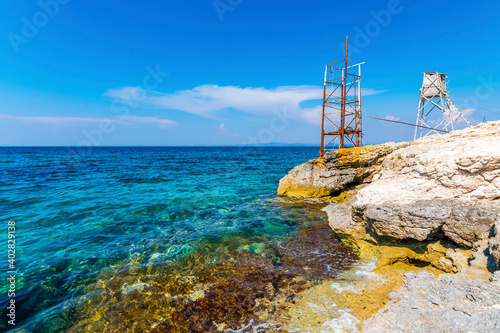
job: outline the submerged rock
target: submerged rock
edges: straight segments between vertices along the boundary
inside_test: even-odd
[[[164,263],[150,264],[150,255],[145,253],[142,258],[126,266],[116,266],[114,270],[100,274],[99,281],[86,287],[86,298],[76,307],[75,322],[66,332],[204,332],[246,332],[252,330],[256,332],[287,332],[280,328],[287,324],[288,312],[298,294],[320,283],[334,278],[348,269],[358,259],[352,250],[341,242],[327,224],[318,219],[317,223],[311,223],[300,228],[295,235],[277,242],[235,234],[222,235],[219,239],[203,240],[196,244],[196,249],[184,256],[172,256]]]
[[[121,288],[122,293],[124,294],[128,294],[134,291],[141,292],[145,289],[143,288],[149,287],[149,285],[140,281],[141,280],[137,279],[137,282],[131,285],[127,284],[129,283],[124,283]]]

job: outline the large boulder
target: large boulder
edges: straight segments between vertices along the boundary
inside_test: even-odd
[[[408,143],[388,143],[383,145],[346,149],[339,149],[326,153],[323,159],[317,159],[309,161],[292,169],[285,177],[280,180],[278,191],[278,195],[302,198],[329,198],[333,196],[337,196],[343,191],[352,189],[360,184],[370,182],[374,176],[379,172],[382,163],[385,157],[396,149],[406,146]]]
[[[369,230],[378,236],[388,237],[395,239],[413,239],[421,241],[446,237],[450,239],[460,246],[472,247],[475,242],[488,238],[492,225],[498,220],[500,211],[495,203],[481,202],[464,202],[458,199],[451,198],[447,199],[422,200],[406,203],[389,202],[385,203],[371,203],[364,206],[355,200],[352,205],[353,213],[358,216],[360,220],[365,221]]]
[[[472,247],[475,242],[489,238],[493,224],[500,219],[500,122],[490,122],[471,128],[442,135],[437,135],[420,139],[397,149],[385,157],[380,169],[369,186],[363,187],[347,206],[327,209],[332,228],[340,234],[347,234],[346,226],[359,232],[362,227],[371,237],[398,240],[411,239],[421,241],[446,237],[461,246]],[[348,209],[342,216],[349,216],[351,220],[339,222],[338,209]]]

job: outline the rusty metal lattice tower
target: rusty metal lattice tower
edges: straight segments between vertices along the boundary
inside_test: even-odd
[[[345,59],[326,65],[325,71],[322,122],[321,143],[320,156],[323,156],[325,151],[336,149],[335,145],[338,139],[338,148],[345,148],[347,144],[359,148],[362,144],[361,96],[361,65],[365,62],[354,65],[349,65],[348,62],[351,58],[348,57],[348,37],[346,37],[346,55]]]

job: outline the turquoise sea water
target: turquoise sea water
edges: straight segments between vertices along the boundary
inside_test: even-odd
[[[7,235],[7,221],[16,221],[16,328],[28,332],[135,331],[140,332],[148,330],[190,332],[216,331],[214,324],[220,329],[236,329],[248,320],[257,320],[254,312],[277,308],[254,300],[265,299],[269,304],[279,299],[290,300],[294,293],[308,287],[315,279],[334,276],[349,266],[356,259],[331,236],[325,248],[314,240],[327,232],[325,218],[318,205],[292,201],[275,196],[279,180],[293,167],[317,156],[317,149],[308,147],[272,148],[102,148],[74,156],[65,148],[0,148],[0,198],[2,234]],[[7,285],[4,279],[1,285],[2,330],[13,329],[6,323]],[[220,307],[222,315],[206,321],[206,308]],[[217,296],[226,292],[236,298],[231,302]],[[205,324],[187,322],[198,315]],[[250,305],[234,310],[246,301]],[[226,314],[235,311],[233,320]]]

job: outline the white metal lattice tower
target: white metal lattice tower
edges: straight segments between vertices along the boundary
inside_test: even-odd
[[[424,72],[422,88],[420,90],[420,99],[417,114],[416,125],[449,131],[454,130],[454,125],[461,117],[470,127],[472,125],[453,103],[450,99],[446,81],[447,75],[443,73],[433,72]],[[414,139],[426,136],[430,134],[438,134],[438,131],[431,129],[424,131],[424,127],[416,127]]]

